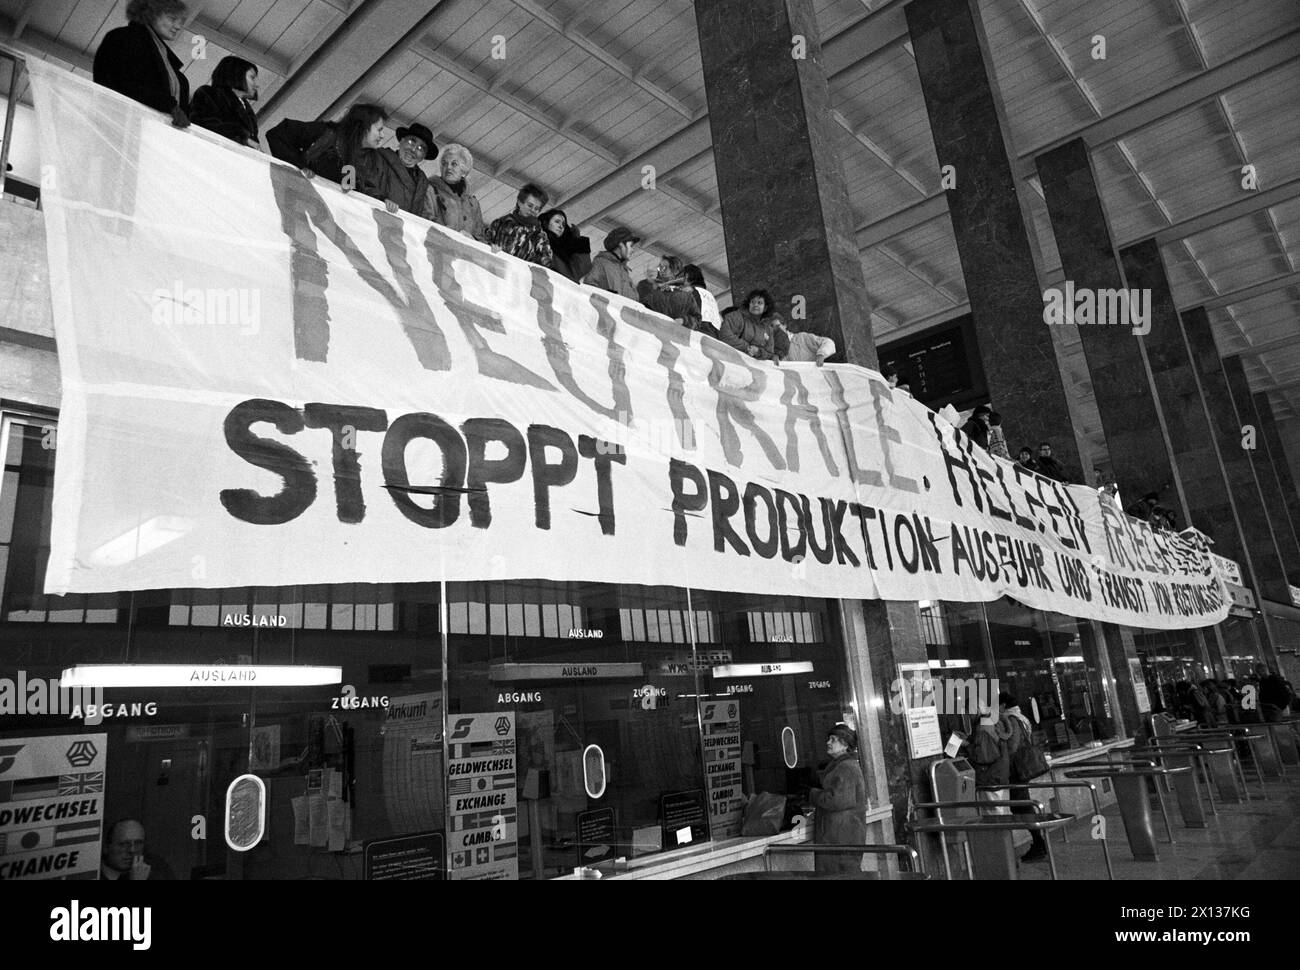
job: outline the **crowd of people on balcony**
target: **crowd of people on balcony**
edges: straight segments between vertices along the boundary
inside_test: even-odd
[[[494,250],[553,270],[573,281],[620,295],[670,317],[686,328],[718,339],[755,360],[823,363],[837,351],[831,338],[791,330],[778,314],[770,292],[755,288],[739,306],[720,312],[700,266],[665,252],[653,276],[634,283],[629,263],[641,239],[627,227],[617,226],[604,237],[602,250],[593,256],[591,242],[560,208],[546,209],[550,194],[531,181],[519,188],[514,208],[486,224],[478,199],[469,188],[475,160],[468,148],[454,143],[440,151],[429,128],[416,122],[396,129],[397,149],[383,147],[388,113],[374,104],[356,103],[337,121],[284,119],[264,134],[272,156],[296,166],[306,178],[320,177],[381,201],[389,212],[414,214],[490,246]],[[126,7],[127,25],[108,31],[94,57],[93,80],[168,115],[182,129],[193,123],[249,148],[262,149],[253,104],[258,98],[258,68],[236,55],[221,58],[210,80],[191,95],[181,59],[168,47],[184,26],[190,7],[182,0],[129,0]],[[420,166],[437,159],[440,174],[430,177]]]

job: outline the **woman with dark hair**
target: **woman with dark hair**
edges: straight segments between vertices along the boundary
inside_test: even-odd
[[[257,80],[258,68],[250,62],[237,56],[225,56],[217,65],[208,84],[195,90],[191,103],[191,120],[195,123],[240,144],[260,150],[257,121],[250,103],[258,98]]]
[[[733,310],[724,315],[721,330],[721,340],[730,346],[757,359],[779,362],[789,354],[789,343],[787,335],[780,326],[771,295],[765,289],[754,289],[747,295],[741,308]]]
[[[324,121],[308,122],[286,119],[267,132],[266,139],[274,157],[295,164],[308,179],[317,174],[331,181],[344,185],[348,166],[352,169],[350,182],[344,189],[353,189],[378,198],[375,184],[378,173],[373,153],[382,143],[386,113],[378,106],[367,104],[355,104],[350,107],[342,120],[336,123]],[[389,212],[396,212],[400,207],[392,199],[383,198]]]
[[[189,83],[182,71],[183,63],[166,44],[176,38],[183,26],[188,7],[182,0],[129,0],[126,7],[127,25],[110,31],[104,37],[93,59],[93,81],[152,108],[170,114],[175,125],[183,128],[189,125]]]
[[[549,239],[554,259],[553,266],[555,270],[575,282],[580,282],[592,264],[590,239],[581,235],[577,226],[569,224],[564,210],[556,208],[542,213],[539,220]]]

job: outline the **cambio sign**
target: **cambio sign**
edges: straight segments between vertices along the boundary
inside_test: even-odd
[[[43,156],[59,168],[46,208],[55,306],[65,394],[48,592],[153,588],[525,577],[710,587],[831,597],[985,600],[1007,593],[1031,605],[1144,627],[1198,626],[1219,621],[1228,609],[1202,544],[1152,533],[1086,489],[1065,487],[979,452],[941,419],[861,367],[761,364],[611,294],[591,291],[411,217],[396,216],[196,132],[184,135],[112,93],[39,66],[34,71]],[[262,323],[253,334],[220,327],[155,327],[151,296],[176,279],[195,289],[256,289]],[[674,431],[651,447],[622,433],[633,420]],[[181,170],[198,173],[207,189],[197,199]]]

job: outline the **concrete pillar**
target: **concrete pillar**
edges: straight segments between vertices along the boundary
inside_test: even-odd
[[[1257,392],[1253,396],[1260,431],[1281,490],[1283,499],[1294,534],[1300,537],[1300,496],[1277,424],[1270,399],[1266,392]]]
[[[795,326],[831,337],[850,362],[877,367],[869,306],[843,171],[836,149],[839,132],[833,121],[815,14],[809,0],[696,0],[695,8],[732,293],[737,306],[750,289],[763,286],[771,291],[783,317]],[[795,296],[802,296],[807,320],[791,319]],[[804,37],[806,57],[794,57],[794,37]]]
[[[1238,561],[1256,598],[1287,602],[1288,588],[1270,528],[1261,510],[1262,500],[1250,461],[1242,447],[1242,425],[1233,402],[1207,313],[1202,306],[1181,313],[1182,330],[1193,365],[1194,373],[1210,426],[1211,435],[1221,463],[1244,543]],[[1256,632],[1267,661],[1276,665],[1275,641],[1266,620],[1256,622]]]
[[[950,167],[957,186],[947,190],[948,205],[990,395],[1011,441],[1051,440],[1055,454],[1080,481],[1086,481],[1085,449],[1074,432],[1050,329],[1043,321],[1044,304],[1025,211],[1014,172],[1002,105],[992,79],[991,60],[975,0],[912,0],[905,11],[939,164]]]
[[[1188,511],[1177,483],[1177,472],[1160,405],[1152,387],[1142,339],[1126,321],[1112,320],[1101,326],[1099,313],[1112,314],[1120,305],[1107,300],[1096,300],[1091,323],[1079,323],[1078,329],[1101,419],[1112,470],[1126,504],[1137,500],[1149,492],[1160,492],[1163,503],[1177,509],[1180,523],[1188,522]],[[1115,250],[1087,146],[1082,139],[1075,139],[1035,158],[1066,280],[1071,283],[1076,294],[1084,290],[1121,292],[1127,288]]]
[[[749,288],[763,285],[772,291],[786,319],[793,295],[805,297],[807,319],[794,324],[833,338],[849,362],[876,368],[877,360],[864,281],[843,174],[835,151],[836,137],[813,6],[808,0],[696,0],[695,9],[729,267],[737,304]],[[867,655],[850,657],[851,670],[869,669],[872,678],[856,677],[859,706],[868,704],[872,682],[878,695],[886,696],[900,663],[923,663],[928,659],[915,602],[863,601],[862,610]],[[878,710],[878,732],[862,732],[862,737],[879,736],[896,832],[902,832],[909,801],[929,798],[926,768],[935,758],[910,760],[903,717],[892,713],[887,704]],[[804,37],[807,57],[792,57],[795,36]]]
[[[1248,457],[1256,480],[1260,501],[1257,514],[1265,518],[1272,535],[1283,573],[1288,584],[1300,586],[1300,545],[1291,526],[1282,490],[1272,464],[1240,356],[1229,356],[1222,361],[1229,389],[1243,429],[1252,429],[1249,438],[1243,430],[1242,439],[1251,446],[1242,448]],[[1282,590],[1282,598],[1277,601],[1287,605],[1291,604],[1289,589]]]

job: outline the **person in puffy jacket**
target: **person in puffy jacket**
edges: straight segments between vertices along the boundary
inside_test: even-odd
[[[866,843],[866,785],[856,754],[857,740],[855,731],[846,724],[838,723],[828,732],[826,750],[831,760],[821,775],[821,786],[810,791],[809,798],[814,808],[813,841],[815,845],[850,845]],[[850,853],[816,854],[815,869],[820,873],[861,872],[862,855]]]
[[[584,284],[618,294],[633,300],[637,300],[637,291],[627,264],[641,238],[625,227],[617,225],[605,238],[603,245],[604,250],[593,258],[591,267],[582,279]]]
[[[786,358],[789,351],[789,339],[780,325],[780,319],[775,313],[775,307],[769,292],[757,288],[747,295],[742,307],[731,310],[722,316],[721,341],[753,358],[778,362]]]

